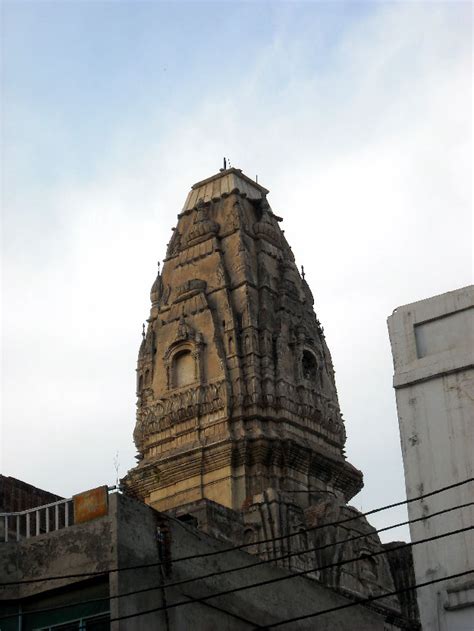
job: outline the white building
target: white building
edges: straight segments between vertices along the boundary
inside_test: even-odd
[[[395,370],[394,377],[407,495],[408,499],[474,476],[474,287],[470,286],[397,308],[388,319],[388,324]],[[461,578],[448,580],[419,589],[417,594],[423,631],[474,631],[474,573]],[[474,530],[413,547],[416,582],[421,583],[474,569]],[[415,541],[474,524],[474,508],[470,506],[411,525],[411,539]],[[410,520],[442,509],[474,501],[474,482],[408,505]]]

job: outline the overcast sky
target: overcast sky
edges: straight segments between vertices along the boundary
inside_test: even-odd
[[[405,498],[405,493],[386,319],[395,307],[472,283],[471,154],[471,3],[163,2],[7,2],[2,5],[3,75],[2,81],[3,225],[2,472],[64,496],[115,480],[115,452],[121,477],[134,464],[135,368],[142,323],[149,314],[149,288],[191,184],[218,171],[224,155],[267,188],[273,211],[284,218],[283,229],[315,295],[315,306],[332,352],[341,406],[346,421],[348,459],[365,473],[365,489],[351,503],[364,510]],[[404,519],[404,510],[377,515],[370,521],[379,527]],[[404,529],[384,535],[384,541],[408,536]]]

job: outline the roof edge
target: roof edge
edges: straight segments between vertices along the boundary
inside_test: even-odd
[[[210,177],[200,181],[192,185],[191,190],[196,190],[196,189],[222,177],[229,174],[233,173],[245,181],[258,189],[265,194],[269,194],[270,191],[253,180],[244,174],[241,169],[233,167],[226,169],[222,169],[216,174]]]

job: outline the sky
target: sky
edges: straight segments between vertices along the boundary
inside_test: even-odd
[[[403,499],[405,492],[393,382],[393,369],[386,319],[397,306],[472,284],[472,8],[469,2],[218,2],[2,1],[2,16],[2,171],[2,367],[1,472],[64,496],[116,480],[134,465],[135,369],[142,323],[149,315],[149,291],[190,185],[219,171],[223,157],[270,190],[269,203],[280,217],[299,266],[303,264],[334,361],[340,403],[346,423],[348,460],[364,472],[365,489],[350,502],[363,511]],[[404,508],[373,515],[371,522],[378,528],[406,519]],[[409,538],[407,528],[385,532],[383,541]]]

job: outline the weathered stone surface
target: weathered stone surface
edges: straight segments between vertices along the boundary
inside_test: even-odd
[[[394,581],[397,590],[402,590],[408,586],[416,584],[412,552],[410,548],[398,548],[403,542],[397,541],[384,544],[384,547],[387,551],[387,556]],[[402,591],[398,596],[402,612],[405,617],[417,621],[420,617],[417,602],[416,591]]]
[[[353,521],[353,527],[305,532],[306,528],[332,517],[358,513],[344,505],[362,488],[362,474],[344,458],[346,435],[337,397],[333,366],[321,324],[316,317],[312,292],[296,267],[292,251],[266,198],[268,191],[235,169],[228,169],[193,186],[172,235],[163,266],[151,288],[151,310],[139,353],[137,372],[137,420],[134,435],[140,462],[123,480],[124,489],[157,509],[188,514],[202,529],[218,537],[239,543],[284,536],[301,531],[301,536],[262,547],[256,543],[251,551],[265,558],[278,558],[283,551],[301,548],[301,554],[280,562],[285,568],[309,568],[346,555],[366,556],[363,562],[320,576],[327,584],[347,592],[370,595],[381,589],[394,589],[387,561],[380,557],[371,561],[370,553],[382,549],[378,537],[364,519]],[[354,529],[368,534],[355,545],[338,546],[327,556],[303,551],[322,542],[347,538]],[[226,507],[227,512],[212,511],[214,503]],[[399,605],[393,597],[385,604],[396,609]]]

